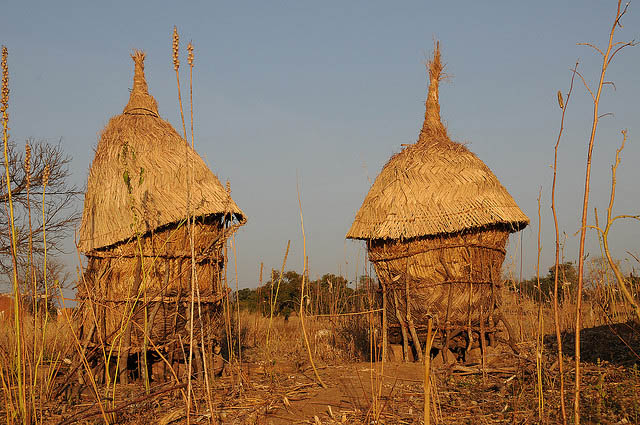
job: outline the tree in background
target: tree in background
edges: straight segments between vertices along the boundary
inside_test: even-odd
[[[270,280],[260,287],[253,289],[246,288],[238,291],[240,308],[251,311],[257,311],[265,315],[270,315],[269,301],[274,302],[274,315],[289,317],[296,309],[300,302],[300,292],[302,275],[294,271],[284,272],[281,279],[277,270],[272,270]],[[353,311],[363,304],[357,301],[362,297],[366,297],[366,289],[370,286],[360,284],[358,291],[351,287],[349,281],[343,277],[332,274],[326,274],[318,279],[309,282],[306,286],[304,304],[309,314],[336,314]]]
[[[578,280],[577,271],[573,262],[564,262],[558,266],[558,279],[561,290],[558,295],[560,302],[575,290]],[[540,278],[540,289],[543,303],[552,300],[554,293],[555,271],[555,265],[549,268],[547,276]],[[522,294],[535,300],[539,299],[538,298],[537,280],[536,277],[523,281],[516,285]]]
[[[67,237],[80,216],[74,201],[83,193],[69,182],[71,157],[64,152],[60,143],[51,143],[44,141],[26,140],[30,147],[29,164],[27,168],[25,150],[18,148],[14,142],[9,145],[9,172],[15,220],[16,236],[17,265],[21,281],[28,292],[32,292],[34,278],[39,289],[44,285],[37,270],[42,270],[42,256],[44,252],[43,227],[45,228],[48,254],[61,253],[63,239]],[[0,268],[5,276],[9,276],[11,268],[11,237],[7,214],[1,214],[0,219]],[[8,191],[4,179],[0,184],[0,197],[8,209]],[[43,204],[43,179],[48,171],[48,177]],[[63,272],[56,267],[58,277],[63,276]],[[29,268],[36,273],[28,273]],[[51,275],[51,283],[56,277]],[[33,267],[28,266],[33,260]]]

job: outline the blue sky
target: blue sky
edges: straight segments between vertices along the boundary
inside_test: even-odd
[[[553,151],[560,120],[556,92],[569,90],[570,69],[578,58],[587,82],[596,85],[601,61],[593,51],[576,42],[606,43],[615,10],[615,1],[459,2],[304,1],[252,2],[13,2],[2,5],[0,42],[10,48],[11,138],[21,145],[27,137],[62,141],[64,149],[73,156],[73,181],[84,186],[99,133],[111,116],[122,113],[132,82],[133,65],[128,53],[135,48],[147,51],[146,76],[163,118],[180,128],[175,77],[171,63],[171,31],[177,24],[183,48],[190,39],[195,45],[194,107],[196,148],[223,182],[230,179],[234,199],[250,219],[236,236],[239,286],[256,285],[260,261],[267,269],[280,267],[287,239],[293,244],[287,267],[302,270],[302,241],[295,183],[300,185],[311,277],[330,272],[346,274],[350,280],[364,267],[364,244],[343,239],[372,181],[390,156],[407,143],[414,143],[422,123],[427,84],[424,64],[438,38],[451,79],[441,87],[441,113],[452,139],[466,143],[495,173],[533,223],[522,234],[525,277],[534,274],[536,257],[537,195],[542,187],[542,271],[552,265],[554,237],[550,203]],[[591,218],[594,206],[605,212],[610,182],[610,167],[623,128],[629,128],[629,140],[619,172],[617,213],[640,214],[637,127],[640,116],[640,50],[631,47],[616,58],[607,74],[617,87],[605,89],[600,110],[615,114],[601,120],[593,159]],[[561,142],[558,199],[560,227],[568,236],[564,251],[566,259],[576,258],[587,145],[592,111],[590,95],[577,83],[567,114],[565,136]],[[640,224],[620,223],[612,233],[611,244],[617,257],[639,252]],[[618,34],[620,40],[640,39],[640,9],[633,3]],[[519,269],[518,236],[512,239],[505,267]],[[593,232],[587,243],[592,256],[600,255]],[[65,258],[73,266],[74,254]]]

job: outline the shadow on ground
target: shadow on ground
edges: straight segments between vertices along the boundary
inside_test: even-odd
[[[627,322],[587,328],[581,331],[581,361],[597,364],[598,360],[621,366],[631,367],[635,364],[640,365],[640,326],[633,322]],[[575,332],[566,332],[562,334],[563,353],[569,357],[574,357],[575,349]],[[556,334],[545,335],[545,344],[547,348],[556,351],[557,347]]]

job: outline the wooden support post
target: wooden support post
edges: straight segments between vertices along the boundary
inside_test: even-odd
[[[409,298],[408,284],[407,283],[406,309],[406,313],[407,311],[406,317],[414,348],[417,353],[418,360],[423,363],[423,355],[422,350],[416,329],[413,321],[411,315],[410,299]]]
[[[123,339],[124,348],[120,354],[119,369],[120,382],[126,384],[129,382],[128,377],[128,361],[131,350],[131,331],[132,327],[130,321],[134,320],[134,311],[132,311],[131,317],[125,325],[125,329]],[[142,281],[141,258],[138,258],[134,274],[134,280],[132,290],[127,296],[129,299],[137,296],[138,291]],[[124,320],[128,318],[129,314],[125,311]],[[135,304],[130,307],[135,311]]]
[[[79,360],[82,365],[83,361],[81,357],[86,356],[87,349],[90,342],[94,334],[96,328],[96,324],[95,320],[91,320],[91,324],[89,330],[85,336],[84,335],[84,340],[81,349]],[[83,367],[81,365],[77,370],[78,375],[78,379],[80,386],[85,384],[82,374]],[[91,373],[91,370],[86,372]],[[85,319],[86,321],[86,316]]]
[[[403,318],[399,310],[399,306],[398,299],[395,289],[393,291],[393,296],[396,316],[399,322],[402,334],[403,344],[403,358],[404,362],[408,362],[409,358],[408,351],[409,347],[408,346],[408,339],[407,328]]]
[[[382,361],[384,362],[388,360],[389,352],[388,336],[387,313],[387,301],[388,303],[387,289],[386,285],[381,283],[383,300],[382,311]]]
[[[501,311],[499,311],[495,316],[496,322],[496,326],[501,320],[503,323],[507,331],[508,337],[507,343],[511,348],[515,354],[519,353],[517,346],[518,341],[513,330]]]
[[[423,355],[422,350],[416,329],[412,319],[411,312],[411,304],[409,282],[408,278],[409,274],[408,268],[409,256],[407,256],[405,267],[405,287],[406,309],[406,317],[411,336],[415,350],[417,354],[418,359],[422,364],[423,360]]]
[[[451,338],[451,334],[450,313],[451,309],[453,284],[449,282],[453,279],[452,274],[449,269],[448,265],[444,258],[443,250],[439,250],[439,260],[445,272],[445,282],[448,286],[447,306],[446,311],[444,329],[445,336],[444,340],[444,344],[441,350],[441,353],[444,365],[448,364],[450,356],[448,355],[449,351],[449,343]]]
[[[485,328],[485,319],[483,315],[483,309],[481,305],[480,315],[479,313],[480,321],[480,333],[479,338],[481,354],[481,366],[482,368],[483,380],[486,380],[486,351]]]

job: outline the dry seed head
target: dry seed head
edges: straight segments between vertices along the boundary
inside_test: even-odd
[[[7,60],[8,52],[6,46],[2,46],[2,59],[1,59],[2,77],[1,105],[0,111],[3,115],[3,120],[7,121],[8,119],[6,112],[8,108],[9,98],[8,70]]]
[[[50,175],[50,167],[48,163],[45,167],[42,178],[43,186],[46,186],[48,183]]]
[[[187,47],[188,53],[188,62],[191,68],[192,67],[193,69],[194,63],[194,52],[193,54],[194,48],[191,42],[190,41]]]
[[[25,146],[25,169],[27,177],[28,179],[30,175],[30,168],[31,152],[31,148],[28,142]]]
[[[564,105],[563,98],[562,94],[560,90],[559,89],[557,93],[558,101],[560,108],[564,110]]]
[[[178,33],[177,28],[178,27],[174,26],[173,35],[173,43],[172,47],[173,51],[173,58],[174,70],[178,70],[180,64],[178,56],[179,52],[179,37]]]
[[[228,179],[226,182],[226,190],[229,195],[231,192],[230,182]]]

